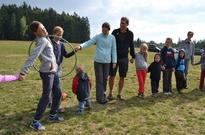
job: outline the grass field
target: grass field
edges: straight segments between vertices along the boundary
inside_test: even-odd
[[[75,72],[61,79],[61,82],[63,91],[72,97],[62,101],[61,107],[65,107],[66,111],[64,114],[60,114],[66,121],[59,123],[50,123],[46,121],[49,114],[49,107],[44,117],[41,122],[46,129],[44,132],[37,132],[31,129],[29,126],[33,118],[38,101],[41,96],[42,88],[41,80],[37,71],[32,67],[26,76],[24,81],[20,82],[0,83],[0,134],[10,135],[14,134],[21,135],[70,135],[74,134],[97,135],[111,135],[128,134],[135,135],[139,134],[146,135],[163,135],[167,134],[172,135],[180,135],[205,134],[205,91],[197,91],[200,75],[200,66],[190,66],[189,75],[189,89],[185,90],[183,95],[180,95],[176,92],[175,79],[174,73],[172,81],[173,95],[169,96],[164,96],[162,93],[162,81],[160,81],[160,93],[158,98],[149,97],[151,94],[149,74],[147,74],[145,99],[140,99],[136,97],[138,88],[137,78],[135,72],[135,68],[134,64],[129,64],[129,69],[122,95],[127,100],[123,101],[116,100],[109,102],[105,105],[97,104],[95,98],[95,80],[93,64],[93,57],[95,46],[77,52],[78,62],[84,64],[85,68],[93,83],[93,87],[91,92],[92,110],[85,110],[85,113],[82,117],[75,114],[78,102],[71,90],[72,83],[72,79],[75,75]],[[0,74],[18,74],[21,68],[24,64],[28,56],[28,48],[31,42],[13,41],[0,41]],[[63,66],[63,74],[65,74],[71,70],[74,64],[75,59],[73,58],[64,59]],[[148,66],[153,60],[154,53],[149,52],[149,57]],[[117,81],[116,83],[114,93],[115,98],[117,93]],[[195,56],[196,61],[199,61],[199,56]],[[35,64],[37,68],[39,63],[38,61]],[[72,50],[67,46],[68,51]],[[79,44],[71,44],[75,46]],[[116,81],[119,80],[117,76]]]

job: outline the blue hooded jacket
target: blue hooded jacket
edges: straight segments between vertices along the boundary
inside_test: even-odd
[[[185,67],[184,62],[185,54],[186,54],[184,49],[181,49],[178,54],[178,56],[175,60],[175,70],[178,71],[183,71],[184,72]],[[182,52],[183,50],[184,54],[183,58],[180,57],[180,52]]]

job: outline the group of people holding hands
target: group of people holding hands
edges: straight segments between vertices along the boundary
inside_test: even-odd
[[[155,54],[153,62],[149,66],[147,65],[148,57],[148,47],[146,43],[141,44],[139,52],[135,52],[133,40],[134,38],[133,32],[128,29],[129,21],[128,17],[122,17],[120,21],[120,28],[113,30],[112,34],[108,34],[111,28],[110,24],[106,22],[102,24],[102,33],[98,34],[89,40],[75,47],[75,50],[69,53],[65,49],[65,47],[59,38],[55,37],[51,40],[47,37],[41,37],[36,40],[36,45],[21,70],[19,75],[12,76],[0,75],[0,82],[12,81],[17,80],[22,81],[32,65],[33,65],[37,58],[39,58],[41,62],[39,72],[43,85],[42,84],[43,89],[42,96],[38,104],[35,115],[30,127],[36,130],[45,130],[41,123],[39,122],[43,116],[49,103],[52,102],[51,107],[50,114],[48,117],[48,122],[55,122],[64,121],[64,119],[57,114],[61,101],[62,90],[60,84],[60,75],[62,68],[63,57],[67,58],[73,56],[78,51],[89,47],[95,44],[96,46],[94,57],[95,83],[96,85],[96,101],[101,104],[106,104],[110,100],[114,100],[113,92],[116,74],[118,69],[119,75],[118,90],[116,98],[120,100],[124,100],[122,94],[125,78],[127,76],[128,66],[129,62],[134,63],[135,61],[136,71],[136,76],[137,74],[139,88],[137,97],[141,98],[145,98],[145,82],[147,73],[150,72],[152,96],[154,97],[158,97],[158,93],[159,81],[161,77],[161,70],[163,74],[163,89],[164,95],[171,95],[172,89],[171,79],[172,77],[172,72],[175,71],[177,91],[181,94],[183,94],[183,89],[187,87],[188,70],[190,63],[193,65],[202,64],[203,71],[201,74],[201,79],[199,89],[203,88],[205,73],[205,54],[202,54],[201,59],[198,63],[194,63],[194,52],[195,46],[191,39],[194,33],[189,31],[187,35],[187,39],[180,43],[178,56],[175,60],[173,49],[169,47],[172,45],[172,38],[167,38],[165,44],[160,53]],[[76,75],[73,79],[72,90],[77,96],[79,109],[76,113],[79,114],[83,114],[84,106],[84,102],[86,102],[87,107],[91,109],[90,94],[90,90],[92,86],[92,82],[88,75],[84,71],[84,66],[81,64],[77,64],[76,69]],[[47,31],[41,22],[33,21],[30,25],[31,31],[38,37],[48,35]],[[61,27],[57,26],[54,30],[53,34],[62,38],[64,30]],[[106,97],[107,81],[109,86],[109,93]],[[131,59],[127,56],[131,54]]]

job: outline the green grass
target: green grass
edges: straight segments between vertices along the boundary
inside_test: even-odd
[[[127,100],[123,101],[114,100],[105,105],[98,104],[95,100],[95,80],[93,64],[93,57],[95,46],[77,52],[78,62],[84,64],[85,68],[93,83],[93,87],[91,91],[91,99],[93,107],[91,111],[85,110],[85,115],[79,116],[75,114],[78,102],[71,90],[72,86],[72,79],[75,75],[75,72],[61,79],[61,82],[63,91],[72,97],[62,101],[61,107],[65,107],[66,111],[65,113],[59,115],[65,118],[65,121],[60,123],[50,123],[46,121],[49,113],[49,107],[44,117],[41,121],[46,129],[44,132],[37,132],[32,130],[29,126],[33,118],[38,101],[41,96],[42,88],[41,80],[36,70],[32,67],[26,76],[24,81],[20,82],[0,83],[0,134],[4,134],[9,135],[13,134],[26,135],[34,135],[38,134],[43,135],[60,135],[79,134],[108,135],[129,134],[133,135],[137,134],[156,135],[173,134],[171,135],[205,134],[204,125],[205,127],[205,92],[197,90],[199,84],[200,72],[200,66],[190,66],[189,75],[189,89],[183,91],[186,93],[180,96],[176,91],[176,83],[174,73],[172,81],[173,95],[171,96],[164,96],[162,93],[162,81],[160,81],[160,91],[159,98],[150,97],[151,93],[149,74],[147,74],[145,99],[140,99],[136,97],[138,88],[137,78],[135,72],[135,68],[134,64],[129,64],[129,69],[122,95]],[[13,41],[0,41],[0,74],[18,74],[21,68],[24,64],[28,56],[28,48],[31,42]],[[74,57],[63,60],[63,74],[69,72],[72,68],[74,61]],[[148,66],[153,60],[154,53],[150,52],[149,57]],[[117,84],[118,78],[117,76],[115,86],[114,95],[116,98],[117,90]],[[195,56],[197,62],[201,56]],[[34,64],[38,67],[39,61]],[[68,47],[67,47],[68,51],[72,50]],[[75,46],[79,44],[71,44]]]

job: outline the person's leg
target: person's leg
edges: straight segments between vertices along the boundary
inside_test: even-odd
[[[182,72],[181,79],[182,84],[181,85],[181,89],[184,89],[186,85],[186,81],[184,72]]]
[[[168,92],[167,86],[168,74],[166,70],[164,70],[163,73],[163,91],[164,93]]]
[[[159,91],[158,89],[159,87],[159,81],[161,80],[155,80],[156,88],[156,93],[160,92]]]
[[[52,115],[56,114],[56,112],[59,107],[60,106],[62,93],[60,84],[60,80],[58,74],[55,74],[53,85],[52,92],[53,94],[52,107],[50,111],[51,116]]]
[[[181,82],[180,77],[180,72],[179,71],[175,71],[176,85],[176,86],[178,93],[181,88],[180,85],[180,80]]]
[[[83,111],[84,109],[84,101],[79,101],[79,102],[78,106],[80,111]]]
[[[146,80],[147,70],[147,69],[143,70],[142,71],[142,88],[144,94],[145,92],[145,88],[144,88]]]
[[[118,86],[118,95],[121,95],[123,87],[124,87],[124,77],[120,77],[119,79]]]
[[[118,97],[121,97],[122,100],[123,98],[121,96],[122,90],[124,86],[124,79],[126,76],[128,69],[128,65],[129,59],[128,58],[125,58],[118,60],[119,64],[118,62],[119,66],[119,74],[120,76],[118,86]]]
[[[199,89],[203,89],[204,85],[204,83],[205,71],[201,70],[200,82]]]
[[[92,104],[91,106],[91,102],[89,98],[88,97],[85,101],[89,109],[90,107],[91,109]]]
[[[110,76],[109,79],[109,90],[110,90],[109,94],[111,94],[112,96],[114,87],[115,76]]]
[[[141,95],[144,91],[143,92],[143,87],[142,84],[143,86],[143,81],[142,70],[136,70],[137,77],[138,79],[138,83],[139,87],[138,91]]]
[[[105,100],[104,94],[103,81],[103,65],[102,63],[94,62],[95,75],[96,83],[96,99],[97,101],[101,101]]]
[[[40,76],[42,80],[43,90],[42,97],[41,97],[37,107],[35,116],[34,117],[35,120],[40,120],[43,116],[48,105],[50,96],[51,88],[52,90],[54,77],[55,74],[41,73],[40,72]]]
[[[77,112],[76,110],[76,114],[83,115],[84,113],[84,101],[79,101],[78,105],[79,109]]]
[[[186,83],[185,88],[187,88],[188,82],[188,73],[190,60],[186,60],[184,61],[185,69],[184,71],[185,75]]]
[[[108,74],[109,76],[110,63],[106,63],[104,64],[103,65],[103,85],[104,95],[104,99],[106,99],[106,95],[107,85]]]
[[[157,82],[157,81],[153,79],[151,79],[151,83],[152,93],[157,93],[157,84],[156,86]]]
[[[167,82],[168,86],[168,92],[172,92],[172,69],[168,69],[168,84]]]
[[[112,64],[110,64],[109,77],[109,91],[110,89],[109,93],[112,97],[114,86],[115,78],[118,66],[118,63],[117,63],[115,68],[112,68]]]

